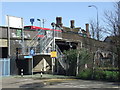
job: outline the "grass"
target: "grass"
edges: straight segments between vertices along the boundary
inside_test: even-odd
[[[18,75],[13,75],[5,77],[1,77],[4,78],[26,78],[39,79],[74,79],[75,77],[74,76],[70,76],[58,75],[47,74],[43,74],[41,78],[41,75],[39,74],[36,74],[32,75],[22,75],[24,76]]]

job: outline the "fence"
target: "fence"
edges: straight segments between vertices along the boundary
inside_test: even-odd
[[[10,58],[0,58],[0,76],[9,76],[10,74]]]

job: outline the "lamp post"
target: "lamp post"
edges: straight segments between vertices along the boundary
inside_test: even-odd
[[[38,19],[36,20],[40,22],[40,28],[41,26],[41,19]]]
[[[54,28],[55,27],[55,23],[54,22],[52,23],[51,24],[53,28],[53,50],[55,50],[55,37],[54,39],[55,35]]]
[[[53,47],[52,51],[55,51],[55,34],[54,30],[55,24],[56,23],[52,22],[51,25],[53,28]],[[55,62],[55,58],[53,56],[52,61],[52,72],[54,75],[54,70]]]
[[[99,27],[98,14],[98,10],[97,6],[93,5],[89,5],[88,7],[94,7],[96,9],[97,13],[97,40],[99,40],[99,31],[98,28],[99,30],[98,26]]]

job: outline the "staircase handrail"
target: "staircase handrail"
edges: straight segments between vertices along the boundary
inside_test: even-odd
[[[43,44],[46,41],[47,35],[46,35],[39,40],[39,43],[35,46],[36,49],[40,49],[40,48],[43,48],[41,47],[41,44]],[[41,51],[37,52],[37,53],[41,53]],[[44,51],[42,50],[42,51]],[[42,43],[41,42],[42,42]]]
[[[59,60],[58,60],[63,68],[66,69],[66,65],[64,61],[63,60],[63,56],[64,56],[60,49],[59,48],[57,44],[56,45],[56,49]]]
[[[41,31],[41,28],[37,33],[27,45],[28,46],[30,47],[31,43],[35,40],[34,39],[37,41],[39,37],[37,37]],[[33,46],[35,44],[34,42]],[[37,38],[37,39],[36,40],[36,38]]]
[[[56,43],[55,46],[56,44],[56,49],[60,54],[60,55],[64,56],[64,55]]]
[[[53,42],[53,38],[52,37],[48,37],[47,35],[44,37],[45,39],[43,43],[45,45],[43,46],[42,47],[41,53],[48,48],[49,45]],[[41,39],[40,43],[42,41]]]

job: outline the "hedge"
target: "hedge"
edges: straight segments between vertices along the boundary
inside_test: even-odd
[[[80,75],[77,76],[77,78],[84,79],[88,79],[101,80],[114,81],[119,81],[119,77],[117,76],[119,76],[119,72],[113,71],[106,71],[100,70],[102,71],[98,70],[100,71],[95,70],[94,73],[92,70],[88,69],[86,70],[84,70],[78,74]]]

